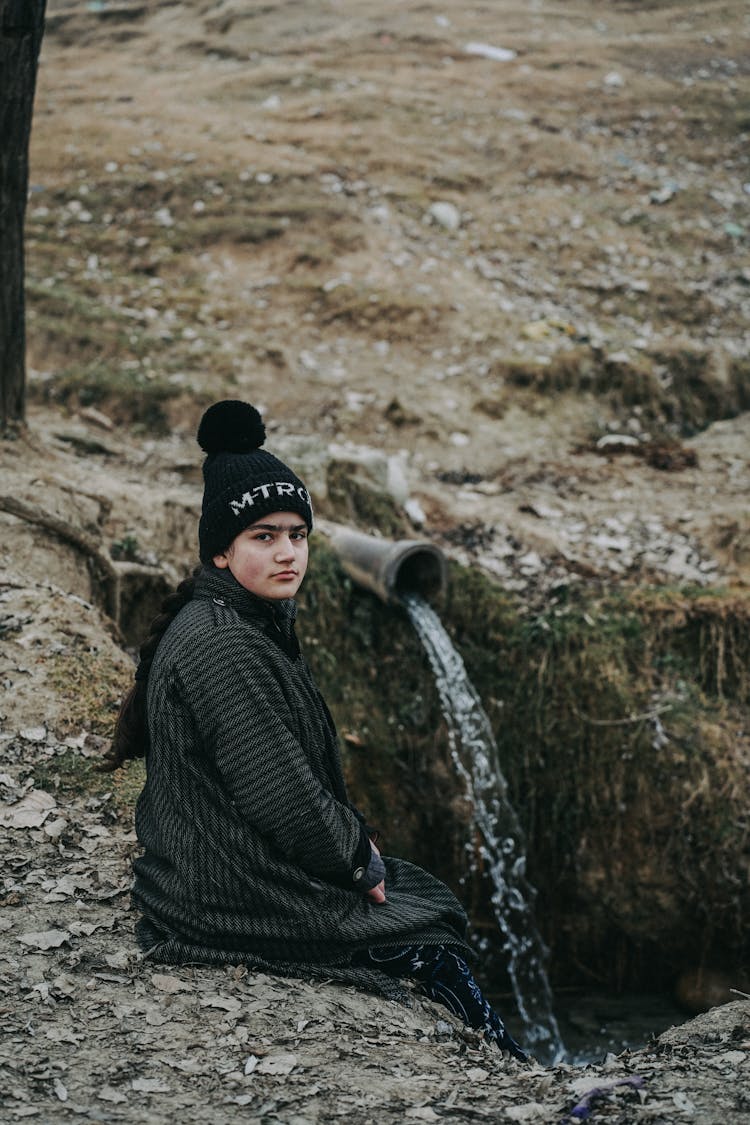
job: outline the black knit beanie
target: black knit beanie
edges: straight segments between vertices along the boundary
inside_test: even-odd
[[[215,555],[224,552],[238,534],[266,514],[278,511],[291,511],[299,514],[311,530],[313,521],[311,498],[301,480],[283,462],[261,448],[267,436],[260,413],[252,405],[236,400],[224,400],[213,405],[203,414],[196,439],[207,455],[203,467],[204,491],[199,533],[200,559],[208,564]]]

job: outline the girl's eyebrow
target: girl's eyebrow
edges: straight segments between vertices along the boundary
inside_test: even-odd
[[[307,526],[304,522],[299,524],[288,527],[281,525],[262,523],[251,524],[248,530],[255,530],[259,529],[277,532],[288,530],[288,531],[292,532],[301,530]]]

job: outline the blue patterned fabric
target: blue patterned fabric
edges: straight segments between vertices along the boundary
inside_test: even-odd
[[[392,977],[412,977],[418,981],[426,995],[441,1003],[470,1027],[482,1030],[487,1041],[494,1044],[520,1061],[528,1061],[528,1056],[507,1031],[501,1018],[485,998],[467,963],[453,951],[441,946],[409,945],[411,946],[370,949],[360,955],[362,964],[374,967]]]

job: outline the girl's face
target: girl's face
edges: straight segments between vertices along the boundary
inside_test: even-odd
[[[248,591],[266,600],[278,600],[293,597],[299,588],[306,572],[308,560],[308,527],[297,513],[275,512],[264,516],[241,532],[224,552],[213,557],[214,565],[221,569],[228,569],[239,583]]]

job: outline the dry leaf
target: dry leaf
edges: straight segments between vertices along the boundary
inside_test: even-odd
[[[423,1107],[417,1107],[407,1110],[404,1116],[409,1119],[414,1120],[431,1122],[435,1122],[441,1119],[429,1105]]]
[[[126,950],[121,950],[114,953],[104,954],[104,961],[111,969],[124,969],[128,968],[130,960],[130,955]]]
[[[53,1088],[55,1093],[59,1100],[65,1102],[68,1098],[68,1090],[58,1077],[53,1080]]]
[[[91,936],[95,931],[104,927],[95,923],[85,922],[79,920],[75,920],[69,923],[71,933],[77,936]]]
[[[58,995],[70,997],[74,995],[80,982],[75,977],[62,973],[52,981],[52,988]]]
[[[541,1123],[549,1121],[549,1114],[547,1109],[539,1103],[535,1102],[529,1102],[521,1105],[513,1106],[505,1106],[504,1111],[505,1115],[512,1121],[521,1122],[539,1122]]]
[[[161,1026],[172,1021],[173,1017],[171,1013],[166,1014],[155,1008],[147,1011],[145,1018],[146,1023],[150,1026],[160,1027]]]
[[[281,1052],[277,1054],[268,1056],[259,1063],[256,1069],[258,1074],[285,1075],[291,1073],[298,1061],[296,1056],[292,1053]]]
[[[161,1079],[155,1078],[139,1078],[132,1080],[131,1086],[134,1091],[146,1093],[170,1093],[171,1089],[168,1084]]]
[[[466,1077],[473,1083],[484,1082],[488,1076],[488,1072],[480,1067],[474,1067],[466,1070]]]
[[[154,987],[160,991],[171,994],[181,991],[190,989],[191,985],[174,976],[156,973],[151,975],[151,980]]]
[[[101,1100],[115,1104],[126,1102],[127,1100],[126,1096],[119,1091],[109,1085],[105,1085],[98,1092],[97,1097]]]
[[[242,1007],[241,1001],[233,997],[225,997],[215,994],[200,998],[200,1007],[216,1008],[230,1012],[238,1012]]]
[[[46,950],[59,947],[70,939],[72,933],[62,930],[50,930],[45,932],[29,933],[23,934],[18,936],[17,940],[23,944],[30,947],[42,950]]]
[[[75,1046],[86,1038],[81,1034],[77,1034],[68,1028],[57,1028],[53,1026],[45,1029],[45,1037],[53,1042],[66,1043],[71,1044]]]
[[[44,831],[46,835],[52,839],[58,839],[68,826],[68,821],[62,817],[58,817],[51,821],[47,821],[44,825]]]
[[[56,808],[56,801],[51,795],[42,790],[32,790],[19,801],[11,807],[0,812],[0,826],[23,829],[41,827],[52,809]]]

